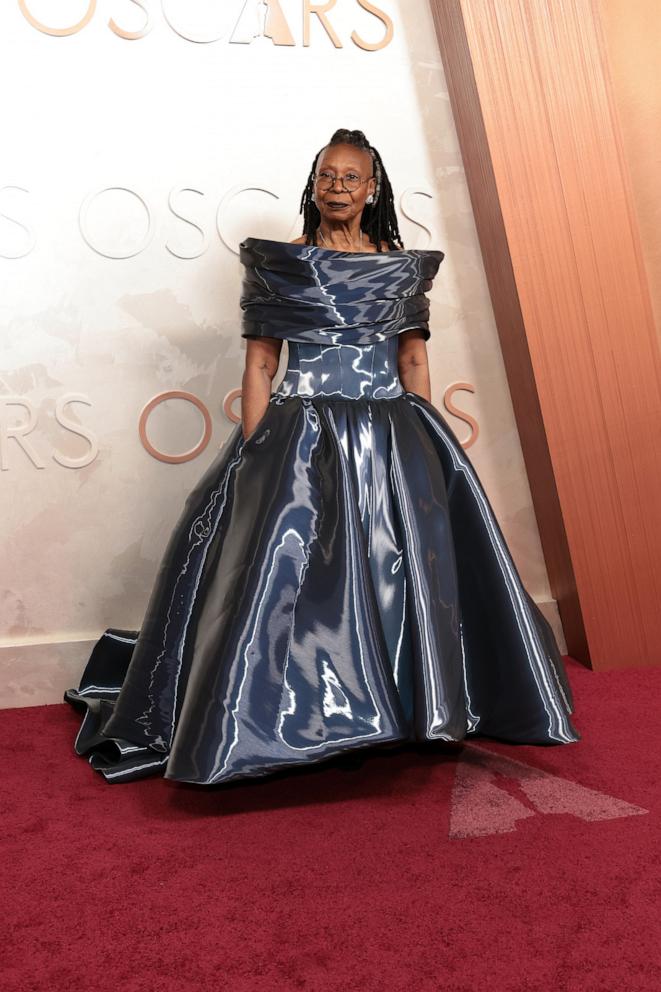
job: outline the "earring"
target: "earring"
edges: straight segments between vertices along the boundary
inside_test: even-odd
[[[372,204],[374,201],[374,196],[371,194],[367,197],[366,202],[368,204]]]

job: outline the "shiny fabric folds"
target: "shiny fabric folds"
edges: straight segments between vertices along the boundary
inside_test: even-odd
[[[64,699],[85,714],[74,748],[112,783],[161,772],[168,779],[209,785],[327,759],[348,750],[407,741],[460,740],[472,735],[530,744],[570,743],[581,738],[571,722],[572,694],[550,626],[524,588],[485,493],[467,456],[439,411],[419,395],[403,389],[397,373],[397,336],[415,313],[426,313],[420,298],[444,256],[439,252],[345,253],[249,238],[240,246],[247,273],[242,296],[244,336],[263,333],[289,340],[288,366],[258,426],[245,441],[239,424],[188,497],[159,567],[140,632],[108,628],[96,644],[77,690],[67,690]]]
[[[444,255],[443,251],[421,250],[404,250],[379,253],[354,253],[297,244],[248,238],[240,245],[240,258],[245,268],[240,303],[244,313],[241,335],[276,337],[305,344],[316,343],[370,344],[412,328],[423,329],[425,338],[429,339],[429,302],[425,294],[430,289]]]

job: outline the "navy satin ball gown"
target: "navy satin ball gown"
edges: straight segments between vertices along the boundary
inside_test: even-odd
[[[429,290],[444,255],[440,250],[403,250],[380,254],[346,252],[248,237],[239,248],[244,270],[242,335],[287,339],[289,364],[262,418],[246,442],[239,423],[188,497],[159,566],[140,632],[108,628],[95,646],[78,687],[63,697],[84,714],[74,749],[111,783],[158,773],[171,780],[209,785],[321,761],[358,748],[409,741],[456,741],[476,735],[530,744],[568,743],[581,739],[571,721],[573,699],[552,629],[524,588],[488,500],[469,459],[440,412],[420,395],[403,389],[397,370],[398,333],[420,327],[429,338]]]

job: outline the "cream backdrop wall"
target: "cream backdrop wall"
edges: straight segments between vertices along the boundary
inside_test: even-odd
[[[443,410],[445,391],[460,381],[475,390],[453,392],[454,403],[478,421],[479,436],[469,449],[529,590],[562,634],[551,599],[434,30],[426,0],[339,1],[326,13],[339,47],[313,13],[306,46],[303,0],[282,0],[271,7],[277,42],[252,35],[263,7],[259,3],[174,1],[145,4],[75,0],[17,0],[0,7],[1,73],[5,118],[0,187],[2,486],[1,706],[60,702],[63,689],[76,683],[93,642],[106,626],[139,628],[159,559],[187,493],[214,457],[240,415],[239,389],[245,345],[240,333],[238,242],[247,235],[288,240],[300,233],[299,200],[314,153],[338,126],[363,129],[382,154],[392,179],[405,247],[440,247],[446,254],[431,295],[431,339],[428,343],[435,405]],[[175,465],[156,459],[140,441],[139,414],[151,398],[173,388],[189,391],[209,409],[212,439],[200,455]],[[166,453],[187,452],[201,437],[201,415],[192,403],[177,398],[156,406],[146,427],[151,443]],[[471,436],[469,424],[446,412],[461,440]]]

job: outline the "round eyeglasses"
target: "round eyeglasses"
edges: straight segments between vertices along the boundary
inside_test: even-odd
[[[357,190],[364,183],[369,181],[373,176],[362,178],[353,172],[342,176],[336,176],[331,172],[325,170],[315,174],[315,183],[320,190],[325,191],[334,187],[336,180],[341,179],[343,188],[347,191],[352,192]]]

